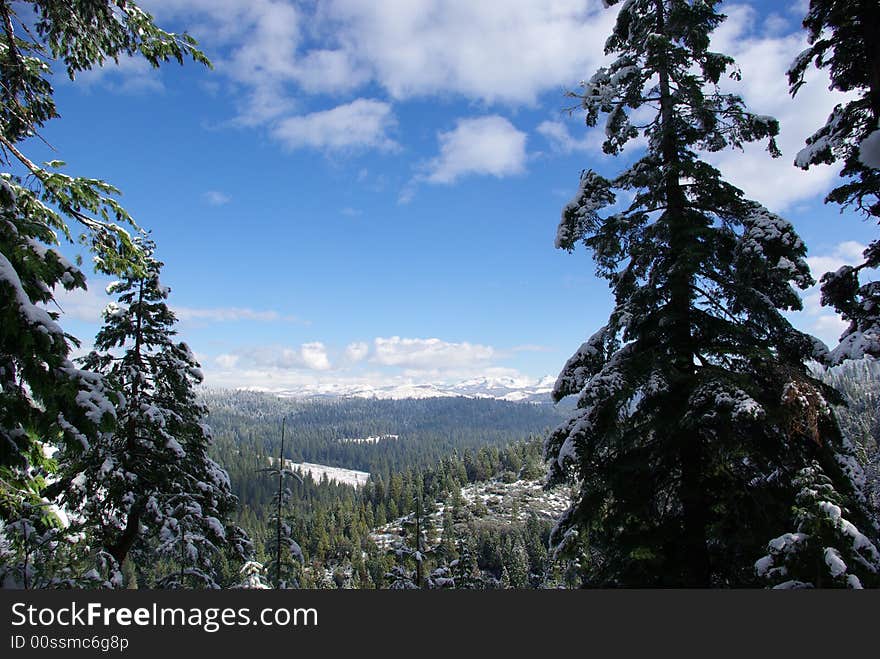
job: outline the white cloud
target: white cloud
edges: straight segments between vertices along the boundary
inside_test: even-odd
[[[505,118],[495,115],[476,118],[458,119],[455,129],[438,134],[440,154],[425,165],[426,174],[419,179],[432,183],[450,184],[467,175],[489,175],[500,178],[525,172],[526,152],[526,134],[518,130]]]
[[[215,190],[206,191],[202,196],[204,201],[211,206],[222,206],[227,204],[231,201],[231,197],[225,193]]]
[[[490,103],[531,104],[541,92],[571,85],[593,69],[602,58],[604,42],[613,24],[617,11],[603,9],[599,0],[506,0],[502,6],[494,2],[464,2],[460,0],[330,0],[323,5],[321,15],[337,36],[340,48],[351,54],[373,80],[398,99],[447,93],[460,94],[468,98]]]
[[[217,365],[224,369],[231,369],[235,368],[239,361],[239,356],[232,354],[221,354],[216,357],[215,361]]]
[[[502,352],[491,346],[468,342],[452,342],[434,338],[410,338],[394,336],[375,338],[372,342],[354,341],[338,351],[321,342],[303,343],[300,347],[268,345],[237,349],[204,360],[207,384],[217,387],[250,387],[273,390],[293,389],[315,393],[342,392],[361,387],[448,385],[481,378],[500,379],[526,386],[536,382],[506,362],[520,352],[542,352],[549,349],[535,345],[524,345]]]
[[[374,354],[371,361],[377,364],[411,369],[417,371],[434,369],[445,370],[483,365],[483,367],[496,356],[496,351],[490,346],[465,342],[457,343],[443,341],[437,338],[403,338],[396,336],[388,338],[375,338],[374,343]]]
[[[789,95],[786,72],[793,60],[806,46],[806,34],[801,28],[788,34],[758,32],[759,17],[752,7],[734,4],[723,8],[728,18],[713,35],[711,47],[734,57],[742,72],[742,83],[724,83],[725,89],[741,94],[750,110],[756,113],[775,116],[780,122],[780,134],[777,140],[783,156],[773,160],[765,150],[765,144],[747,144],[744,151],[730,150],[710,155],[709,159],[722,170],[728,180],[744,190],[748,196],[776,211],[782,211],[800,201],[817,197],[829,188],[837,175],[837,167],[815,166],[806,172],[793,166],[796,153],[804,146],[805,139],[823,125],[832,108],[845,97],[840,93],[829,91],[826,73],[808,70],[807,83],[793,100]]]
[[[819,338],[832,348],[836,346],[840,336],[849,324],[844,321],[831,308],[821,306],[821,293],[817,285],[803,293],[803,311],[799,314],[792,314],[792,321],[803,330]]]
[[[804,330],[816,336],[833,348],[837,345],[840,335],[849,325],[831,308],[822,306],[820,285],[818,284],[803,292],[803,311],[799,314],[792,314],[792,320]],[[818,282],[826,272],[834,272],[846,264],[854,265],[863,261],[862,253],[866,246],[854,241],[847,241],[837,244],[829,254],[811,256],[807,258],[813,278]]]
[[[331,367],[324,343],[317,342],[307,343],[302,345],[300,351],[303,363],[308,368],[314,370],[329,370]]]
[[[863,253],[867,246],[855,241],[846,241],[838,244],[830,254],[825,255],[811,256],[806,259],[814,279],[819,280],[823,274],[836,271],[845,264],[854,265],[862,262],[864,258]]]
[[[240,110],[239,122],[255,126],[283,117],[297,108],[303,94],[350,93],[373,85],[383,89],[395,100],[453,94],[486,103],[533,104],[542,92],[567,88],[596,68],[603,57],[603,45],[618,12],[604,9],[600,0],[506,0],[502,7],[493,2],[464,2],[460,0],[329,0],[319,3],[299,3],[288,0],[144,0],[144,6],[161,21],[179,19],[209,52],[218,70],[248,95]]]
[[[68,291],[60,287],[55,290],[55,297],[58,307],[63,312],[63,317],[92,323],[102,323],[102,311],[114,298],[106,294],[105,290],[110,281],[106,279],[96,277],[87,280],[88,289]],[[265,322],[286,322],[307,325],[311,323],[295,316],[281,313],[274,310],[258,310],[242,307],[229,307],[199,308],[171,305],[172,310],[180,322],[237,322],[242,321]]]
[[[289,322],[307,324],[309,323],[291,315],[286,315],[274,310],[256,310],[248,308],[238,307],[198,308],[189,307],[173,306],[172,310],[180,321],[185,322],[206,321],[211,322],[234,322],[245,321],[268,322]]]
[[[254,348],[245,348],[220,355],[214,359],[215,363],[223,369],[228,370],[235,370],[242,373],[250,371],[276,372],[293,371],[328,371],[332,368],[326,347],[322,342],[310,342],[301,344],[298,348],[283,346],[262,346]]]
[[[112,299],[103,290],[110,281],[98,279],[91,279],[86,281],[88,290],[76,289],[69,291],[60,286],[55,289],[54,294],[56,305],[51,303],[47,306],[51,309],[60,309],[62,313],[62,321],[66,318],[87,322],[98,323],[102,322],[102,312]]]
[[[77,81],[87,86],[100,85],[118,93],[133,94],[160,92],[164,91],[164,85],[160,77],[160,72],[142,57],[138,56],[121,56],[118,63],[108,59],[102,66],[77,73]]]
[[[280,121],[271,133],[290,149],[306,147],[336,151],[373,148],[384,150],[393,150],[398,146],[387,134],[388,130],[394,127],[396,123],[391,106],[387,103],[370,99],[358,99],[353,102],[330,109],[301,116],[289,117]]]
[[[580,140],[572,136],[567,125],[561,121],[543,121],[536,129],[550,144],[554,151],[565,154],[576,152],[596,152],[601,151],[601,147],[604,140],[604,131],[600,128],[586,129],[586,133]]]
[[[353,363],[359,362],[366,358],[369,352],[369,345],[365,342],[353,342],[347,346],[345,353],[346,358]]]

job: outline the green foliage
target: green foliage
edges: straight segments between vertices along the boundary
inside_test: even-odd
[[[45,488],[45,480],[54,471],[43,455],[57,448],[73,457],[113,431],[119,398],[108,389],[100,376],[72,365],[69,351],[79,343],[58,325],[58,313],[47,309],[59,287],[69,290],[86,288],[84,273],[56,251],[60,242],[79,239],[94,255],[96,268],[107,273],[143,273],[142,256],[130,232],[140,230],[117,200],[120,191],[103,180],[63,173],[61,160],[38,164],[26,154],[30,142],[49,121],[59,116],[51,80],[53,69],[60,65],[71,80],[80,72],[126,55],[142,55],[156,67],[161,61],[190,59],[208,64],[192,38],[163,31],[136,4],[122,0],[27,0],[15,3],[4,0],[0,3],[0,166],[0,282],[0,517],[13,525],[31,516],[19,517],[39,499],[56,497],[60,488]]]
[[[769,553],[757,561],[755,566],[758,576],[778,588],[833,587],[853,588],[876,587],[880,581],[880,550],[847,519],[849,512],[845,507],[845,498],[836,491],[832,482],[822,471],[817,462],[799,472],[794,484],[800,488],[793,511],[795,532],[789,532],[770,541],[767,548]]]
[[[82,360],[88,370],[101,374],[123,401],[119,406],[117,429],[94,440],[86,450],[73,454],[61,451],[63,493],[60,499],[79,513],[83,528],[120,567],[132,551],[137,562],[148,563],[157,555],[176,565],[158,576],[158,587],[215,586],[218,572],[215,559],[221,545],[230,545],[242,561],[249,552],[247,539],[240,530],[224,522],[236,504],[226,472],[207,456],[213,438],[203,420],[208,410],[196,400],[195,388],[203,376],[188,345],[175,341],[175,317],[166,302],[170,290],[159,281],[162,264],[153,257],[154,245],[145,240],[138,246],[144,255],[144,275],[129,275],[108,287],[119,299],[104,311],[104,324],[95,339],[95,350]]]
[[[548,437],[545,447],[552,481],[575,481],[581,492],[550,538],[560,560],[574,560],[586,534],[588,583],[600,585],[725,586],[755,584],[753,563],[771,533],[788,523],[788,509],[797,491],[789,476],[817,459],[848,497],[855,489],[836,462],[839,456],[851,457],[849,445],[842,441],[829,403],[838,400],[834,392],[811,376],[805,365],[810,359],[827,359],[827,347],[793,328],[780,311],[801,309],[796,289],[814,284],[805,259],[806,247],[788,222],[747,198],[700,154],[766,138],[771,156],[776,154],[777,120],[749,112],[740,97],[719,91],[721,76],[739,77],[730,57],[710,51],[710,34],[723,20],[715,1],[631,0],[623,4],[605,52],[615,57],[575,93],[591,127],[606,115],[606,153],[617,154],[639,134],[648,146],[630,167],[611,180],[590,171],[582,173],[578,195],[563,209],[556,246],[570,251],[580,242],[592,251],[598,275],[608,281],[616,302],[609,319],[566,363],[553,397],[578,396],[577,412]],[[636,111],[647,117],[639,126],[630,122]],[[618,201],[617,190],[632,201]]]

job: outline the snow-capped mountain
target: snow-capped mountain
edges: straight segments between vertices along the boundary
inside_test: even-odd
[[[392,383],[385,385],[377,385],[342,383],[327,383],[303,385],[294,389],[272,392],[279,396],[288,398],[351,397],[385,399],[418,399],[448,397],[489,398],[513,402],[552,403],[550,393],[555,382],[555,376],[546,376],[537,380],[525,378],[501,377],[479,377],[456,383],[425,384],[421,383]]]

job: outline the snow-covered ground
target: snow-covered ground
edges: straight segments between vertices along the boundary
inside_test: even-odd
[[[468,485],[461,489],[461,496],[467,508],[479,521],[507,526],[525,523],[530,513],[548,519],[556,519],[568,508],[570,495],[568,488],[560,487],[545,491],[541,480],[518,480],[509,484],[497,479]],[[382,549],[389,549],[400,541],[403,523],[412,516],[408,514],[374,530],[370,535],[374,542]],[[430,545],[437,544],[442,527],[442,520],[445,509],[451,504],[451,500],[438,503],[435,511],[429,516],[432,532],[428,539]]]
[[[329,481],[359,487],[364,486],[370,477],[370,473],[361,471],[312,463],[295,463],[289,460],[285,460],[285,465],[288,469],[298,472],[304,476],[309,474],[313,480],[320,482],[326,476]],[[269,458],[270,464],[275,462],[276,458]]]

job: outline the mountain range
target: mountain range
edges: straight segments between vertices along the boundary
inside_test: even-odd
[[[327,397],[389,399],[417,399],[455,397],[476,398],[487,398],[512,402],[535,403],[552,403],[551,392],[556,378],[549,375],[536,380],[526,378],[504,377],[478,377],[455,383],[404,383],[396,382],[385,385],[378,385],[343,383],[323,383],[302,385],[294,389],[277,390],[270,392],[285,398],[323,398]]]

